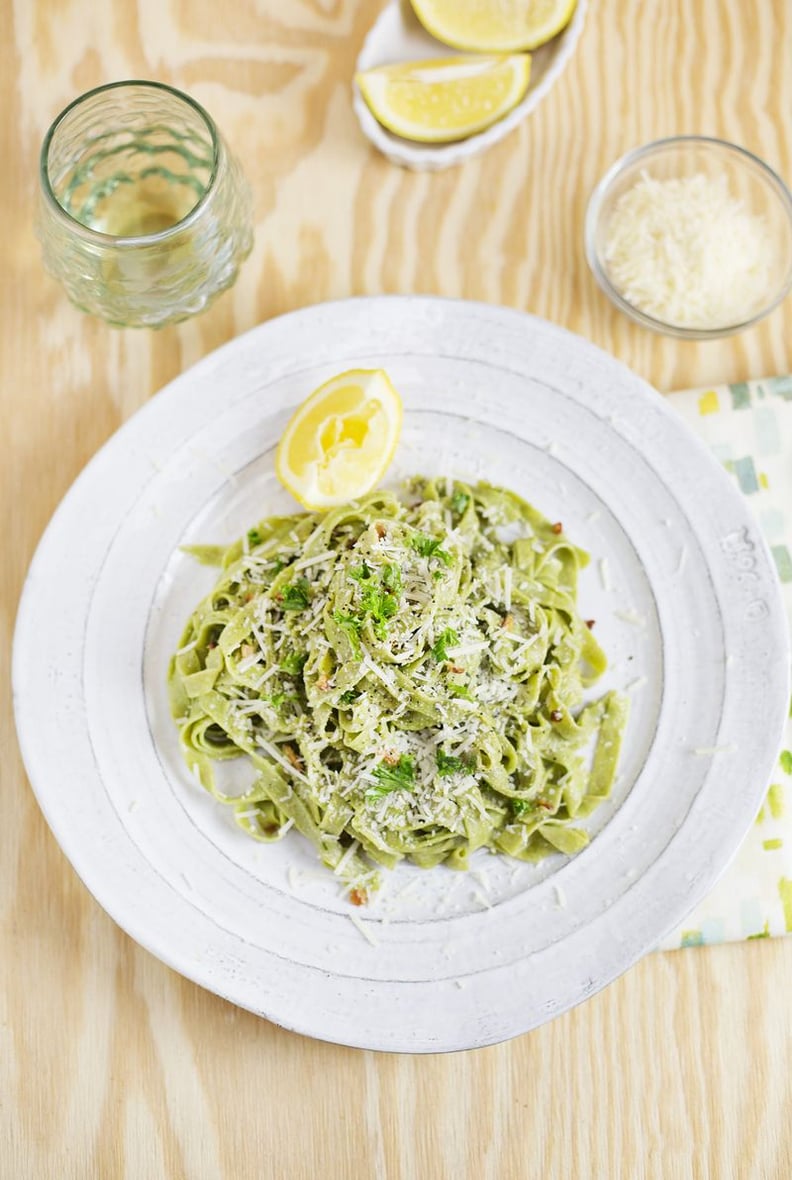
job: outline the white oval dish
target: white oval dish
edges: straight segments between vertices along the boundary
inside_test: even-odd
[[[567,65],[583,29],[588,0],[579,0],[569,25],[555,38],[532,53],[531,80],[526,97],[503,118],[484,131],[454,143],[437,145],[412,142],[392,134],[376,120],[364,100],[357,85],[353,83],[353,106],[364,134],[391,162],[415,170],[440,170],[460,163],[476,155],[502,139],[538,106]],[[412,61],[458,55],[461,51],[453,49],[434,38],[422,27],[408,3],[393,0],[379,16],[366,38],[356,64],[356,72],[402,61]]]
[[[593,345],[543,321],[492,306],[420,297],[382,297],[315,306],[261,325],[186,371],[119,430],[81,474],[55,514],[34,556],[19,611],[12,662],[16,713],[22,751],[36,794],[57,839],[88,888],[128,934],[181,973],[246,1008],[310,1036],[376,1049],[430,1052],[483,1046],[526,1031],[593,994],[659,941],[706,893],[733,855],[759,807],[789,704],[786,622],[772,563],[749,510],[719,466],[647,384]],[[329,375],[356,366],[386,368],[406,403],[404,430],[390,476],[421,470],[501,483],[526,496],[593,554],[578,596],[613,663],[604,684],[630,692],[633,708],[614,796],[589,818],[592,845],[572,860],[557,855],[534,868],[480,852],[472,875],[400,866],[365,913],[350,906],[304,839],[292,830],[278,845],[257,846],[185,772],[167,705],[164,675],[187,614],[215,577],[178,550],[185,541],[229,541],[260,516],[293,507],[272,470],[275,445],[295,404]]]

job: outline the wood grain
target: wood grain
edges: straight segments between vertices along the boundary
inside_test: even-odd
[[[619,153],[650,138],[683,131],[723,135],[756,151],[789,178],[792,171],[792,8],[786,0],[643,0],[597,0],[570,69],[532,118],[495,149],[459,169],[431,176],[402,173],[375,156],[358,134],[349,99],[349,77],[364,34],[382,4],[362,0],[245,0],[223,7],[209,0],[1,0],[4,35],[0,43],[0,214],[4,231],[0,324],[0,390],[4,443],[0,475],[4,559],[0,570],[2,809],[0,828],[0,1177],[16,1180],[153,1177],[377,1180],[731,1178],[763,1180],[792,1177],[792,940],[650,956],[605,992],[553,1024],[503,1046],[446,1057],[381,1056],[310,1042],[237,1010],[172,973],[124,936],[84,890],[52,839],[25,780],[14,737],[7,661],[16,602],[37,538],[66,488],[99,445],[163,383],[216,346],[264,319],[304,304],[359,293],[422,291],[501,302],[555,319],[613,352],[663,390],[792,370],[792,301],[751,332],[714,344],[678,343],[632,327],[600,296],[586,268],[580,231],[592,184]],[[153,76],[189,90],[214,114],[243,161],[257,200],[257,244],[235,288],[202,318],[157,334],[114,331],[75,312],[41,269],[31,225],[39,142],[51,119],[73,95],[104,80]]]

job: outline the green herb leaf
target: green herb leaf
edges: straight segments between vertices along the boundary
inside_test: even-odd
[[[411,537],[411,547],[422,556],[428,559],[436,558],[442,561],[445,565],[449,565],[451,561],[451,557],[449,553],[442,549],[442,540],[435,539],[423,533],[417,533]]]
[[[305,653],[292,652],[283,660],[280,666],[283,671],[292,676],[298,676],[301,674],[308,657]]]
[[[365,563],[358,569],[351,571],[351,577],[360,584],[359,615],[336,616],[336,621],[348,630],[351,638],[353,631],[358,637],[362,627],[367,620],[371,621],[375,635],[380,641],[387,637],[387,623],[398,611],[401,588],[401,573],[396,565],[387,564],[382,568],[381,581],[374,576],[374,571]]]
[[[300,699],[295,695],[281,691],[272,694],[269,699],[274,709],[279,710],[284,703],[291,702],[296,702]]]
[[[351,705],[358,697],[360,695],[358,690],[353,688],[342,693],[339,699],[339,703],[345,706]]]
[[[461,771],[469,771],[471,767],[470,760],[465,758],[450,755],[439,749],[436,756],[438,775],[441,777],[446,777]]]
[[[257,528],[250,528],[247,533],[247,538],[249,546],[254,548],[260,544],[262,539]]]
[[[356,616],[337,611],[333,613],[333,618],[336,623],[345,630],[359,632],[362,625],[363,620]]]
[[[412,790],[415,785],[415,770],[414,761],[411,756],[403,755],[393,764],[382,761],[374,769],[372,773],[378,781],[370,786],[365,793],[365,798],[370,801],[379,799],[395,790],[404,789]]]
[[[373,583],[369,582],[361,585],[361,606],[364,613],[372,619],[375,634],[380,639],[384,639],[387,633],[387,621],[395,615],[398,609],[398,602],[396,597]]]
[[[450,502],[450,505],[453,512],[459,515],[463,514],[467,508],[470,501],[470,497],[467,493],[459,491],[454,494]]]
[[[442,662],[448,659],[447,648],[452,647],[460,641],[457,632],[452,628],[446,628],[441,633],[436,640],[432,648],[432,653],[436,662]]]
[[[282,599],[280,605],[283,610],[304,610],[310,605],[310,584],[305,577],[300,577],[293,582],[284,586],[281,591]]]
[[[474,698],[472,695],[468,686],[463,684],[449,683],[447,687],[450,693],[454,696],[472,701]]]
[[[512,799],[511,802],[513,812],[515,816],[520,816],[531,810],[531,805],[528,801],[520,799]]]

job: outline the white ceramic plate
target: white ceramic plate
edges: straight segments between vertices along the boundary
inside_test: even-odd
[[[55,836],[90,891],[125,930],[176,970],[231,1000],[292,1029],[337,1042],[389,1050],[438,1051],[484,1045],[523,1032],[581,1001],[623,971],[684,916],[717,879],[752,821],[773,763],[788,698],[785,621],[771,565],[757,527],[725,475],[652,390],[606,353],[548,323],[496,307],[435,299],[384,297],[317,306],[262,325],[183,374],[130,420],[91,461],[55,514],[32,563],[18,618],[13,667],[19,736],[31,780]],[[274,846],[254,844],[184,770],[166,705],[165,669],[187,614],[214,576],[178,551],[187,540],[229,541],[259,516],[291,506],[272,473],[275,444],[294,405],[329,375],[354,365],[386,367],[406,403],[405,425],[391,477],[417,471],[490,478],[526,496],[594,555],[579,596],[613,662],[606,681],[631,693],[633,710],[614,798],[591,816],[592,845],[571,861],[558,855],[535,869],[480,852],[474,874],[400,867],[367,913],[353,910],[297,832]],[[372,946],[349,917],[361,917]]]
[[[579,0],[569,25],[557,36],[532,53],[530,85],[525,98],[503,118],[484,131],[460,141],[448,144],[423,144],[409,141],[391,133],[376,120],[362,97],[358,87],[353,84],[353,105],[363,133],[391,162],[416,170],[440,170],[460,163],[501,140],[538,106],[568,64],[583,29],[588,0]],[[397,62],[423,60],[457,55],[461,53],[434,38],[421,26],[407,0],[394,0],[382,12],[368,34],[356,63],[356,72]]]

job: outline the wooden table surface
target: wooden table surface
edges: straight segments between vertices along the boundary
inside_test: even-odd
[[[626,149],[666,133],[697,132],[725,136],[752,149],[792,178],[792,6],[788,0],[595,0],[573,63],[538,111],[503,143],[457,170],[417,176],[390,166],[362,140],[351,107],[349,81],[362,38],[381,5],[368,0],[146,0],[3,0],[0,51],[1,212],[4,229],[0,324],[2,607],[0,894],[0,1179],[216,1178],[452,1180],[533,1177],[585,1180],[694,1177],[789,1178],[792,1172],[792,939],[651,955],[608,989],[554,1023],[505,1045],[451,1056],[385,1056],[312,1042],[249,1015],[177,976],[118,930],[76,878],[46,826],[25,778],[14,735],[7,661],[17,600],[32,551],[52,511],[85,462],[119,425],[172,377],[219,345],[270,316],[318,301],[360,293],[430,292],[507,304],[557,321],[614,353],[662,390],[792,371],[792,299],[759,327],[736,338],[702,345],[659,338],[629,324],[599,294],[585,264],[581,229],[588,193],[605,168]],[[256,196],[257,244],[236,286],[203,317],[158,333],[113,330],[76,312],[41,268],[31,225],[39,143],[51,119],[77,92],[124,76],[159,78],[191,92],[213,113],[245,165]]]

